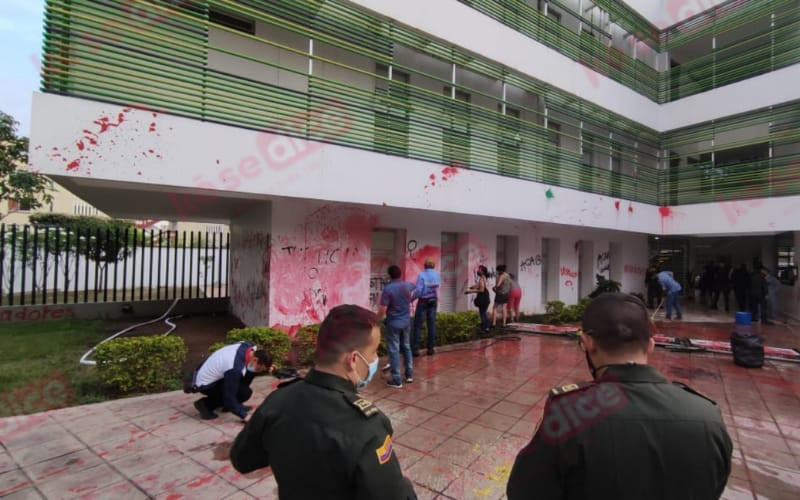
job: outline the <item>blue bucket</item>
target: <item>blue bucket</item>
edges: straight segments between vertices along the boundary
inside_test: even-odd
[[[735,324],[742,325],[750,325],[752,318],[750,312],[740,311],[735,313]]]

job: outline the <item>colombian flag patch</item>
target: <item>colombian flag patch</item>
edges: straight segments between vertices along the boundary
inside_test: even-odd
[[[388,462],[392,455],[393,447],[391,437],[392,436],[388,434],[382,446],[375,450],[380,464],[384,464]]]

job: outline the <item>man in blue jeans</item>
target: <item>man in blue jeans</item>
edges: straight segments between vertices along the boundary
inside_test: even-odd
[[[388,273],[391,280],[384,288],[380,299],[379,317],[385,317],[386,333],[386,341],[392,380],[387,381],[387,386],[394,388],[403,388],[403,382],[400,375],[399,355],[402,351],[405,367],[405,383],[413,383],[413,363],[409,338],[410,328],[410,304],[413,299],[414,284],[401,280],[402,273],[398,266],[393,265],[388,268]]]
[[[418,276],[413,296],[418,298],[414,321],[414,328],[412,344],[413,356],[419,356],[419,350],[421,342],[421,331],[423,319],[427,321],[427,355],[433,355],[436,336],[436,329],[435,325],[438,302],[438,292],[441,282],[440,274],[434,270],[435,264],[432,258],[425,259],[424,270]]]
[[[676,314],[676,319],[678,320],[682,319],[682,312],[679,303],[678,297],[682,289],[681,285],[673,278],[672,272],[668,271],[662,271],[658,273],[657,278],[660,284],[666,293],[666,319],[671,321],[672,313],[672,308],[674,307]]]

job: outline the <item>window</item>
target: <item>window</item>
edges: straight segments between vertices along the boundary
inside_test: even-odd
[[[210,10],[209,15],[209,21],[212,23],[227,27],[247,34],[254,35],[255,33],[255,24],[253,20],[248,20],[240,18],[215,10]]]
[[[497,144],[498,160],[498,172],[502,174],[517,177],[519,176],[520,158],[520,143],[519,126],[520,110],[510,107],[506,104],[505,115],[500,115],[499,132],[499,140]],[[498,104],[498,111],[502,112],[502,104]]]
[[[776,236],[777,259],[775,272],[778,279],[784,284],[793,285],[797,279],[798,275],[798,270],[795,264],[794,251],[794,237],[792,232]]]
[[[442,161],[447,164],[462,166],[468,164],[470,148],[470,94],[456,88],[455,93],[455,99],[451,99],[446,103],[444,113],[446,117],[447,126],[443,130],[443,138]],[[449,99],[452,95],[452,88],[446,85],[442,91]]]
[[[375,114],[375,131],[374,144],[377,151],[393,154],[406,155],[408,147],[409,117],[409,91],[410,75],[392,68],[391,80],[386,80],[382,78],[377,78],[375,91],[377,102]],[[387,79],[389,75],[389,67],[379,63],[376,67],[376,74]]]
[[[579,184],[578,189],[583,191],[592,192],[593,187],[593,183],[595,152],[594,138],[588,132],[583,132],[581,136],[582,138],[582,152],[583,158],[582,165],[579,166]]]

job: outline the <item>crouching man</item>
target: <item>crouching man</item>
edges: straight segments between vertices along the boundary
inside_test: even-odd
[[[244,420],[252,407],[242,404],[252,396],[252,390],[250,386],[256,373],[272,370],[272,358],[265,350],[257,350],[254,344],[247,342],[242,342],[226,346],[212,353],[195,372],[191,392],[200,392],[206,396],[194,402],[195,408],[199,411],[201,418],[205,420],[217,418],[216,409],[222,407],[224,411],[229,411]]]

